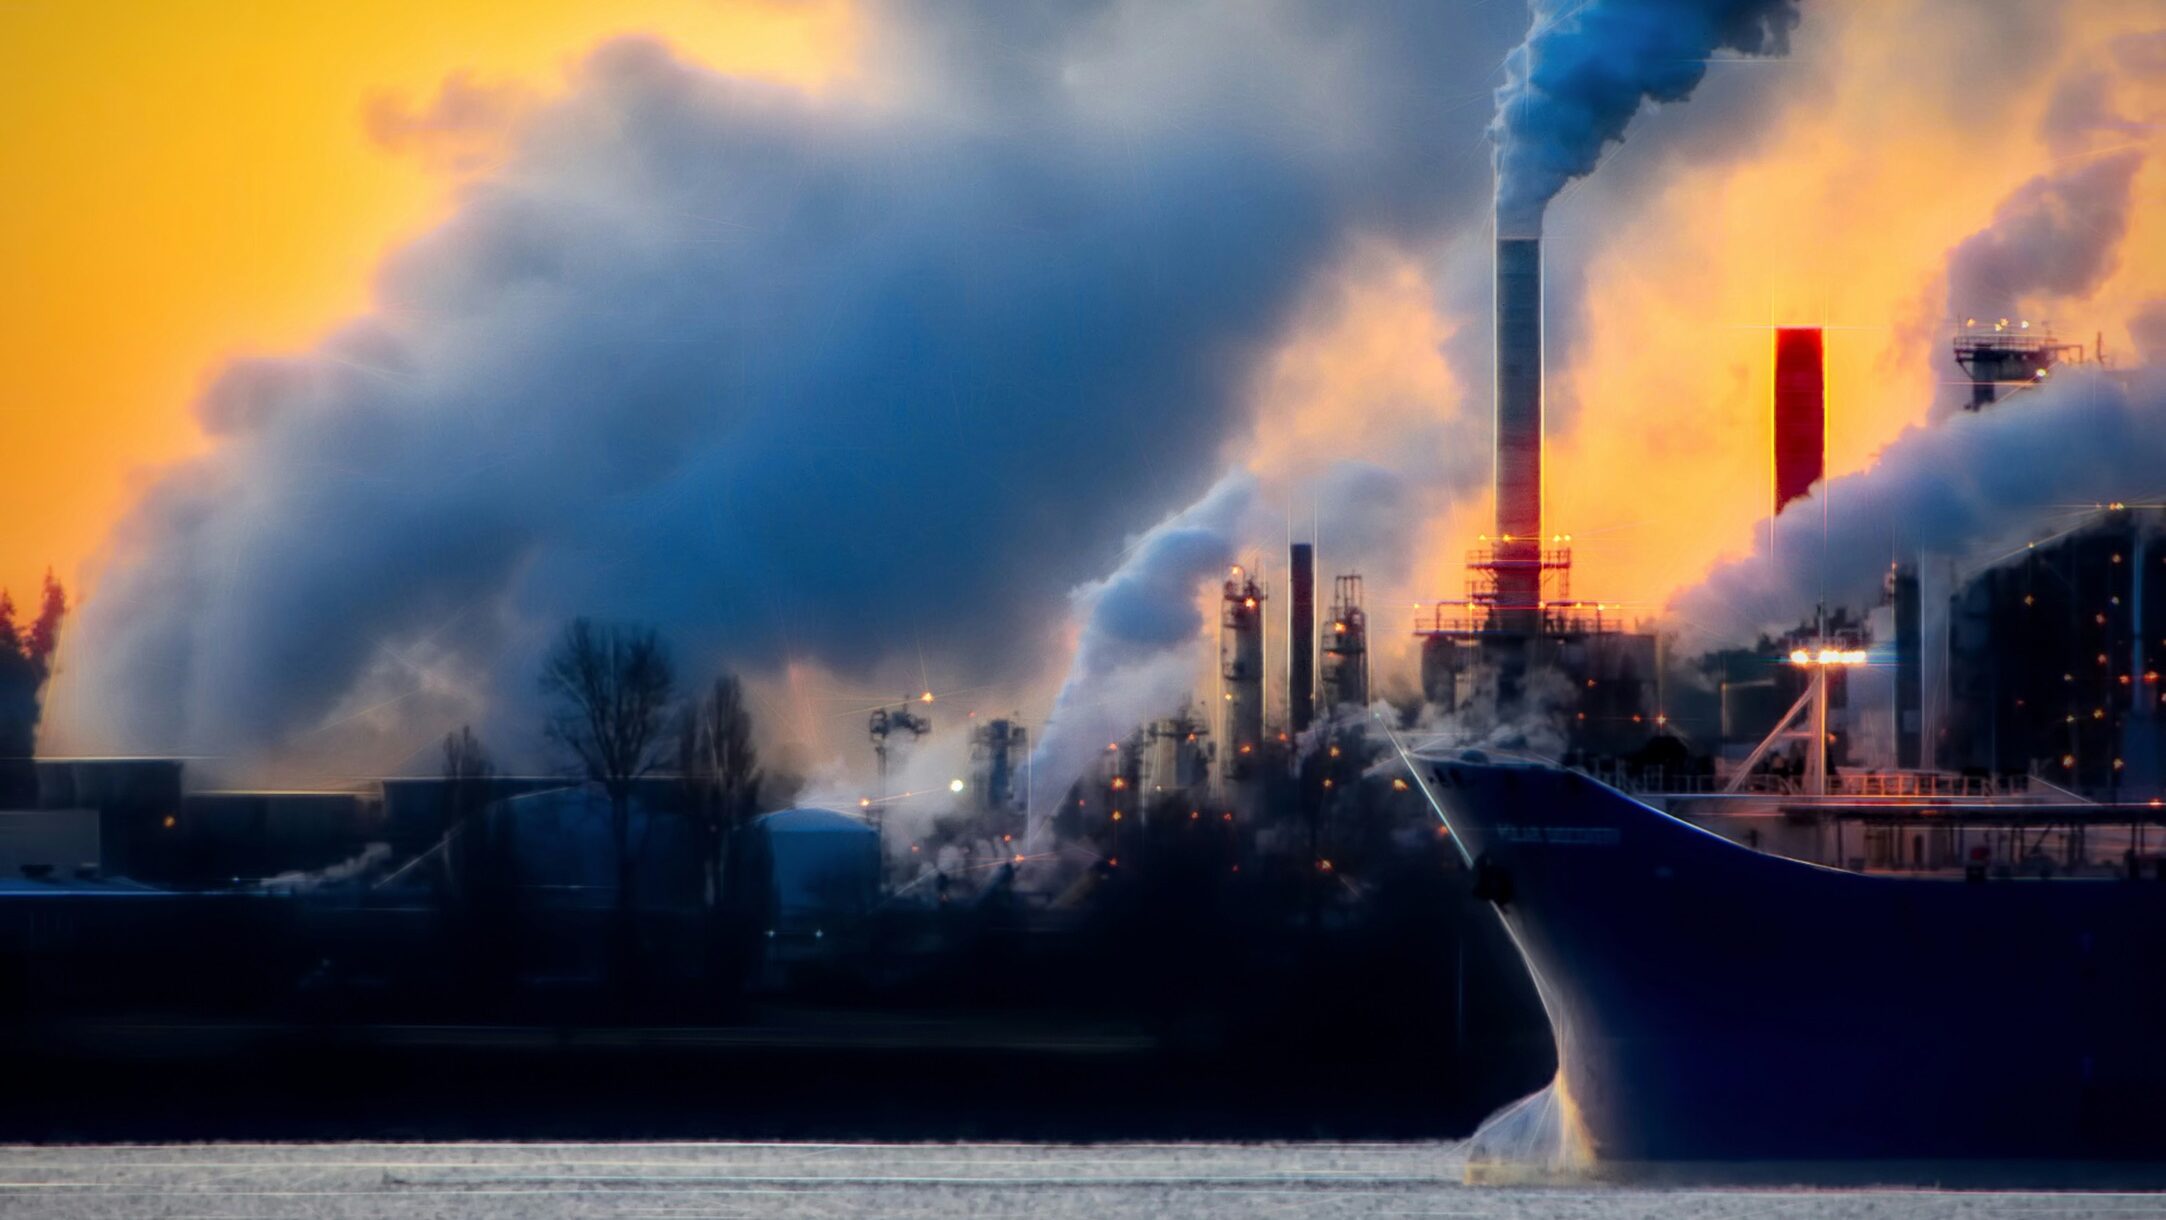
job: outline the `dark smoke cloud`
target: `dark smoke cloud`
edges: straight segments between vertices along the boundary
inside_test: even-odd
[[[991,6],[880,17],[891,64],[876,88],[823,100],[708,74],[640,40],[606,46],[583,67],[568,99],[523,117],[511,159],[468,189],[456,218],[385,263],[376,310],[304,355],[229,367],[199,407],[215,448],[158,479],[117,534],[72,650],[71,743],[83,748],[262,754],[367,732],[410,747],[465,717],[492,718],[512,742],[529,735],[534,652],[569,614],[652,620],[677,641],[687,669],[724,661],[761,673],[794,655],[847,671],[918,652],[943,657],[961,682],[1011,681],[1040,667],[1070,590],[1116,557],[1123,537],[1209,486],[1259,353],[1278,340],[1303,290],[1355,234],[1421,240],[1480,206],[1481,177],[1441,171],[1477,140],[1482,116],[1448,104],[1508,43],[1423,2],[1322,15],[1300,6],[1202,3],[1170,6]]]
[[[1536,0],[1533,28],[1507,61],[1508,79],[1498,91],[1491,135],[1496,144],[1497,215],[1501,231],[1523,234],[1539,232],[1543,210],[1568,182],[1592,171],[1606,145],[1622,139],[1628,124],[1645,102],[1669,103],[1687,99],[1707,74],[1706,59],[1722,49],[1755,55],[1783,54],[1799,15],[1793,0]]]

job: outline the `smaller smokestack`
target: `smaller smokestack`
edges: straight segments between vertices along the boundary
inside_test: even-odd
[[[1896,719],[1896,764],[1899,769],[1910,770],[1922,767],[1923,721],[1922,717],[1923,671],[1922,603],[1917,569],[1910,565],[1899,565],[1893,573],[1892,587],[1897,659],[1895,689]]]
[[[1806,495],[1824,475],[1825,421],[1823,348],[1822,331],[1814,326],[1776,329],[1774,390],[1775,514],[1790,502]]]
[[[1315,576],[1313,543],[1293,543],[1290,548],[1289,649],[1289,713],[1292,731],[1298,733],[1308,728],[1313,719],[1315,691]]]

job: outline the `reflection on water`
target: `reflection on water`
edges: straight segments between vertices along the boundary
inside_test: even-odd
[[[1092,1147],[1027,1145],[673,1144],[346,1144],[0,1148],[0,1213],[12,1217],[116,1218],[405,1217],[849,1217],[1023,1216],[1035,1220],[1078,1218],[1431,1216],[1619,1220],[1629,1217],[1867,1217],[2166,1216],[2166,1197],[2139,1193],[2062,1193],[1889,1188],[1651,1186],[1594,1183],[1500,1186],[1466,1185],[1467,1149],[1459,1144],[1113,1145]]]

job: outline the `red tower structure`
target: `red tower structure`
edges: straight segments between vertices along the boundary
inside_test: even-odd
[[[1825,452],[1825,381],[1822,331],[1816,327],[1783,327],[1775,331],[1774,394],[1774,513],[1779,514],[1787,504],[1807,494],[1824,476]]]

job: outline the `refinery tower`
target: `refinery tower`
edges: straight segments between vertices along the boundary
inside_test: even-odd
[[[1437,602],[1418,617],[1424,701],[1450,714],[1479,701],[1504,716],[1523,699],[1530,674],[1551,673],[1571,690],[1568,724],[1573,748],[1612,753],[1634,748],[1654,730],[1655,637],[1626,629],[1623,618],[1601,603],[1582,602],[1571,595],[1569,535],[1545,534],[1542,508],[1544,408],[1542,247],[1539,237],[1499,237],[1495,255],[1494,528],[1467,557],[1465,595]]]

